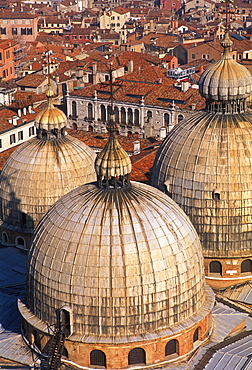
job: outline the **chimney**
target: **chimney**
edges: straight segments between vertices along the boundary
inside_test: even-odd
[[[161,127],[160,130],[160,139],[162,139],[163,140],[166,136],[167,132],[166,127]]]
[[[133,145],[134,143],[134,155],[138,154],[138,152],[139,154],[141,150],[140,149],[140,141],[138,140],[136,141],[134,141]]]
[[[204,67],[201,65],[200,64],[199,72],[201,75],[204,71]]]
[[[158,84],[162,84],[162,78],[158,78]]]
[[[189,87],[190,86],[188,81],[182,81],[181,86],[181,91],[184,92],[188,91]]]
[[[133,72],[134,68],[133,60],[129,60],[131,61],[128,61],[128,71],[129,73]]]
[[[93,84],[97,84],[97,63],[95,62],[93,62],[92,71],[93,69]]]

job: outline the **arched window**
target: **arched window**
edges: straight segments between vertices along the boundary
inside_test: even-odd
[[[90,354],[90,365],[95,366],[103,367],[106,368],[106,357],[105,353],[99,350],[93,350]]]
[[[115,122],[119,123],[119,111],[118,107],[114,107],[115,117]]]
[[[218,261],[212,261],[210,264],[210,273],[222,275],[222,266],[220,262]]]
[[[124,107],[122,107],[121,110],[121,122],[122,124],[126,124],[126,112]]]
[[[73,130],[77,130],[77,125],[78,124],[74,123],[72,125]]]
[[[72,114],[73,118],[76,118],[77,116],[77,105],[75,101],[72,101]]]
[[[88,131],[91,132],[93,131],[93,126],[91,125],[88,126]]]
[[[169,126],[169,118],[170,118],[168,113],[165,113],[164,116],[164,126],[167,127]]]
[[[93,119],[93,105],[90,103],[88,103],[88,119]]]
[[[4,243],[8,243],[8,236],[4,231],[2,234],[2,242]]]
[[[16,245],[19,246],[25,247],[25,241],[22,237],[18,237],[16,240]]]
[[[148,119],[151,118],[152,118],[152,111],[147,111],[147,115]]]
[[[241,265],[241,273],[251,273],[252,271],[252,261],[249,259],[247,259],[243,261]]]
[[[184,119],[184,116],[181,114],[180,113],[177,117],[177,119],[178,123]]]
[[[139,125],[139,111],[140,110],[136,109],[134,111],[134,123],[135,125]]]
[[[70,312],[67,310],[62,308],[59,312],[60,326],[61,329],[65,334],[67,338],[71,333],[70,318]]]
[[[179,352],[178,351],[179,347],[178,342],[176,339],[173,339],[171,340],[166,344],[165,349],[165,356],[167,356],[175,354],[179,355],[178,354]]]
[[[112,109],[110,105],[107,107],[107,113],[108,121],[111,117],[111,113]]]
[[[128,365],[132,365],[136,364],[140,365],[146,365],[146,355],[145,350],[144,350],[141,348],[134,348],[129,352],[128,359]]]
[[[128,108],[128,122],[129,124],[133,124],[133,112],[131,108]]]
[[[193,342],[195,342],[199,340],[199,326],[195,331],[193,337]]]
[[[101,105],[101,119],[104,123],[106,120],[106,109],[104,105]]]

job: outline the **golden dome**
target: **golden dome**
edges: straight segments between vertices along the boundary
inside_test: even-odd
[[[205,112],[199,112],[188,120],[184,120],[171,131],[161,146],[157,154],[153,168],[152,185],[169,194],[190,218],[198,233],[201,240],[205,257],[221,258],[230,257],[244,257],[252,255],[252,208],[252,114],[250,110],[245,113],[232,115],[228,114],[213,114]]]
[[[199,87],[201,95],[210,101],[230,101],[242,99],[246,99],[251,94],[252,88],[252,78],[250,73],[247,68],[235,61],[230,54],[230,47],[232,46],[232,42],[229,37],[227,31],[224,39],[221,43],[224,49],[223,56],[215,63],[206,69],[206,71],[200,76]]]
[[[97,157],[95,163],[95,167],[97,175],[100,176],[109,178],[114,177],[125,176],[131,172],[131,162],[129,157],[125,150],[121,146],[116,138],[114,130],[109,129],[111,133],[110,134],[109,139],[107,143],[101,152],[97,154]]]
[[[68,135],[60,138],[61,139],[43,140],[35,137],[24,143],[13,152],[4,165],[0,178],[0,196],[2,200],[2,226],[8,229],[23,230],[32,233],[34,228],[45,213],[54,202],[69,191],[78,186],[84,183],[94,181],[96,178],[94,163],[96,155],[94,151],[85,144],[79,140]]]
[[[47,93],[48,103],[47,107],[44,109],[39,113],[38,114],[35,119],[35,127],[40,130],[50,131],[51,130],[55,129],[60,130],[65,127],[66,127],[67,123],[67,118],[63,111],[62,111],[54,106],[52,100],[53,95],[54,95],[50,85],[49,84]]]

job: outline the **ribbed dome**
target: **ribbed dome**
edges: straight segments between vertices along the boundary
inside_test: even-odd
[[[121,146],[116,138],[114,133],[110,136],[110,140],[107,143],[104,148],[101,152],[97,154],[97,157],[95,163],[95,167],[97,175],[109,177],[113,177],[124,176],[131,172],[131,162],[129,156]]]
[[[31,232],[43,215],[56,200],[63,195],[74,188],[84,183],[94,181],[96,177],[94,168],[95,154],[89,147],[80,141],[68,135],[63,136],[59,139],[47,140],[43,140],[36,137],[29,140],[16,149],[7,160],[0,176],[0,198],[2,198],[2,216],[3,226],[12,230],[17,230],[22,227]],[[25,221],[23,215],[23,214],[25,214]]]
[[[53,92],[50,85],[49,86],[48,91],[47,90],[48,103],[47,107],[40,112],[36,117],[35,121],[35,125],[37,129],[49,131],[53,129],[61,130],[64,126],[65,128],[67,124],[67,118],[63,111],[55,107],[52,102]]]
[[[221,44],[224,48],[224,53],[220,60],[215,63],[206,69],[201,76],[199,83],[199,87],[201,95],[210,101],[230,101],[242,99],[246,99],[251,94],[252,88],[252,78],[250,73],[247,68],[235,61],[231,56],[229,51],[232,44],[232,42],[229,37],[227,32],[224,39]]]
[[[95,184],[83,185],[60,198],[51,208],[37,227],[28,260],[28,306],[33,313],[42,320],[50,324],[56,324],[56,310],[65,306],[70,307],[73,327],[71,339],[75,336],[82,341],[109,343],[122,340],[133,341],[156,336],[170,327],[196,314],[203,307],[205,300],[203,261],[201,247],[198,237],[189,220],[179,207],[163,193],[149,186],[133,182],[129,187],[118,189],[100,188]]]
[[[167,192],[181,207],[190,218],[198,233],[202,242],[204,256],[213,257],[251,256],[252,248],[252,131],[252,114],[249,109],[246,113],[231,115],[212,114],[204,112],[197,113],[191,119],[183,121],[172,130],[164,141],[157,155],[153,168],[152,184],[162,190]]]

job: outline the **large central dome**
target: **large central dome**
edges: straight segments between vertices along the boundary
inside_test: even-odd
[[[68,304],[73,310],[73,333],[81,335],[86,341],[90,335],[96,341],[113,341],[120,337],[130,337],[141,336],[163,330],[191,316],[203,306],[205,301],[203,262],[201,248],[197,235],[186,216],[182,213],[178,206],[163,193],[149,186],[133,182],[130,188],[119,191],[99,189],[95,184],[82,186],[63,197],[52,207],[40,224],[36,232],[29,259],[28,288],[28,304],[33,313],[42,320],[53,324],[56,320],[56,309]]]

